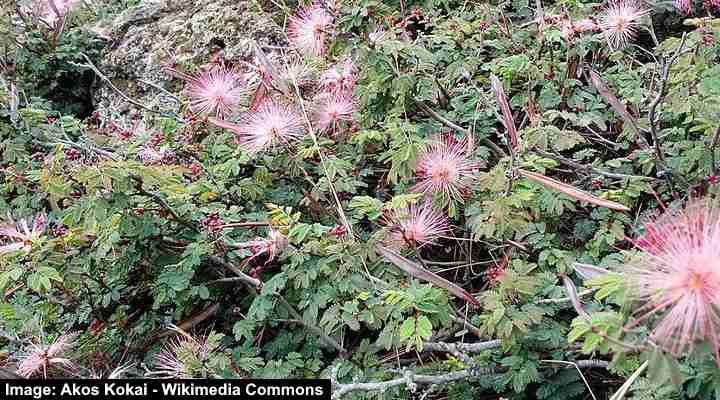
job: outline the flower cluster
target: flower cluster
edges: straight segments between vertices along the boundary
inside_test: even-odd
[[[279,230],[271,229],[268,233],[267,237],[263,238],[257,238],[253,240],[237,244],[236,247],[241,248],[246,248],[251,251],[252,255],[244,261],[246,264],[255,259],[261,256],[265,255],[265,264],[269,263],[277,257],[286,248],[288,243],[287,239]]]
[[[309,55],[316,56],[323,56],[326,51],[326,43],[329,37],[334,32],[334,19],[330,13],[317,3],[300,9],[298,14],[290,18],[289,25],[288,34],[291,44],[301,51]]]
[[[30,12],[51,28],[56,29],[59,27],[63,20],[72,9],[82,3],[81,0],[36,0],[31,9]]]
[[[294,60],[291,56],[279,58],[256,47],[255,64],[243,63],[251,68],[243,75],[224,69],[217,73],[214,80],[189,77],[176,74],[198,88],[188,91],[195,96],[193,111],[207,113],[212,110],[216,114],[208,119],[210,123],[233,132],[240,147],[251,154],[280,149],[285,149],[302,140],[311,129],[336,135],[352,122],[356,107],[352,96],[356,81],[356,68],[352,60],[348,58],[321,73],[319,79],[303,58]],[[288,35],[294,47],[301,55],[324,56],[328,36],[333,30],[334,20],[328,11],[318,4],[313,4],[300,10],[290,21]],[[244,89],[254,93],[247,110],[235,121],[225,120],[237,108],[238,100]],[[312,97],[311,105],[307,108],[302,97],[305,93]],[[240,75],[246,77],[244,84],[238,84]]]

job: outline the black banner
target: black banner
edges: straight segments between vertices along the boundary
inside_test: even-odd
[[[149,399],[201,399],[232,398],[238,400],[268,400],[272,399],[311,400],[329,400],[331,396],[331,385],[328,379],[305,380],[263,379],[233,380],[168,380],[142,379],[134,380],[128,379],[106,380],[64,380],[0,380],[0,399],[19,400],[43,399],[74,400],[97,400],[98,395],[101,399],[127,399],[132,400]]]

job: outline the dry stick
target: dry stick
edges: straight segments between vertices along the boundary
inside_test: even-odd
[[[682,53],[683,48],[687,37],[687,33],[683,33],[680,44],[671,58],[663,61],[661,68],[660,89],[655,99],[651,105],[648,113],[648,117],[650,126],[650,133],[653,140],[653,145],[656,155],[657,160],[664,168],[665,160],[658,138],[658,131],[656,115],[657,109],[664,99],[667,91],[667,83],[671,66],[675,63]]]
[[[303,319],[301,314],[296,310],[292,306],[282,295],[276,294],[281,306],[283,306],[293,318],[301,322],[301,324],[316,335],[327,344],[333,347],[340,353],[341,357],[347,356],[347,352],[340,343],[339,343],[334,339],[328,336],[319,328],[314,325],[306,323]]]
[[[241,282],[248,286],[254,290],[259,291],[262,287],[262,283],[259,279],[251,277],[243,272],[237,267],[227,262],[221,258],[217,256],[210,256],[209,259],[215,263],[222,266],[235,274]]]
[[[184,331],[190,330],[208,318],[216,314],[220,306],[219,303],[214,303],[206,309],[200,313],[178,324],[177,323],[177,327]],[[156,339],[162,338],[168,336],[175,334],[176,332],[172,330],[166,330],[156,336]]]
[[[473,325],[463,316],[459,316],[451,315],[451,318],[455,323],[460,324],[466,329],[472,332],[475,336],[480,337],[482,337],[482,333],[480,329]]]
[[[418,384],[430,385],[434,384],[438,385],[478,377],[484,375],[495,374],[495,369],[491,368],[468,368],[468,369],[441,375],[417,375],[411,372],[405,373],[403,377],[386,381],[361,383],[341,384],[337,384],[335,390],[332,395],[332,399],[337,400],[348,393],[356,391],[384,391],[392,387],[407,385],[411,387]]]
[[[562,298],[558,298],[542,299],[535,302],[535,304],[558,304],[572,301],[570,297],[564,297]],[[595,288],[591,288],[577,293],[578,298],[591,294],[597,289]]]
[[[291,316],[307,329],[316,335],[324,342],[339,352],[342,357],[347,356],[347,351],[335,340],[327,335],[319,328],[303,320],[302,316],[281,294],[277,293],[273,295],[278,299],[280,304]],[[224,267],[237,275],[239,281],[246,285],[250,290],[253,295],[258,296],[263,284],[259,279],[253,278],[243,272],[235,266],[216,256],[209,256],[210,260]]]
[[[720,143],[720,127],[719,125],[713,136],[710,149],[711,154],[712,170],[712,175],[717,175],[720,171],[720,165],[716,164],[716,159],[715,152],[717,147]]]
[[[429,116],[436,120],[447,127],[462,133],[469,137],[473,134],[469,130],[458,125],[450,121],[442,116],[422,101],[416,101],[416,103],[421,110]],[[485,137],[482,141],[482,143],[491,149],[498,158],[508,157],[505,151],[496,144]]]
[[[474,353],[479,353],[486,350],[494,349],[500,347],[501,343],[499,339],[489,341],[474,343],[457,343],[435,342],[427,342],[423,344],[423,351],[433,352],[447,352],[451,353],[455,352]]]
[[[349,222],[343,208],[334,184],[331,179],[326,164],[325,156],[320,146],[316,136],[303,99],[295,76],[293,74],[292,79],[293,87],[299,103],[312,140],[317,149],[323,171],[328,182],[328,185],[335,201],[339,216],[344,227],[354,241],[356,238],[352,226]],[[364,269],[368,279],[372,282],[373,286],[378,282],[387,286],[385,282],[373,276],[370,272],[364,258],[360,257]]]
[[[270,221],[248,221],[246,222],[233,222],[224,224],[219,226],[218,228],[227,228],[248,227],[254,227],[269,226],[271,225]]]
[[[198,228],[192,223],[179,216],[175,210],[159,195],[155,193],[150,192],[146,190],[142,187],[143,183],[142,179],[136,176],[130,176],[136,183],[136,189],[139,194],[149,197],[157,204],[161,207],[166,211],[171,214],[174,219],[179,223],[191,230],[198,232]]]
[[[561,364],[574,366],[578,373],[582,379],[590,394],[593,399],[593,400],[597,400],[597,399],[590,386],[587,380],[580,369],[580,367],[575,363],[566,361],[558,360],[541,360],[541,362],[552,363],[557,363]]]
[[[165,112],[153,109],[145,105],[140,102],[129,97],[113,84],[111,80],[94,65],[87,55],[80,53],[80,54],[85,60],[87,64],[71,63],[70,64],[81,67],[89,68],[115,92],[128,102],[149,112],[158,114],[162,116],[175,118],[178,122],[185,122],[185,120],[175,114]]]
[[[328,185],[335,200],[339,215],[344,226],[351,237],[355,238],[353,229],[346,216],[334,185],[331,179],[326,165],[325,156],[321,149],[308,114],[298,85],[294,75],[292,76],[293,82],[293,87],[308,127],[308,131],[315,146],[317,147],[323,171],[328,181]],[[370,276],[369,269],[366,273]]]
[[[542,150],[536,148],[535,152],[543,157],[553,159],[563,164],[576,169],[588,171],[591,171],[599,175],[611,178],[620,179],[633,179],[656,180],[656,178],[644,176],[615,173],[607,171],[594,167],[591,165],[586,165],[564,157],[562,155]]]

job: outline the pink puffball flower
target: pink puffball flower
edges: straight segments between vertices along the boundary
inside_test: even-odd
[[[576,33],[577,33],[576,28],[571,21],[567,20],[565,20],[562,24],[561,33],[563,37],[567,42],[571,42],[574,38]]]
[[[52,3],[47,0],[37,0],[38,5],[37,8],[41,10],[41,14],[40,19],[49,26],[55,29],[57,26],[59,21],[63,19],[68,14],[71,9],[81,2],[80,0],[50,0]]]
[[[293,108],[266,100],[258,106],[256,111],[243,115],[239,124],[235,124],[211,118],[210,122],[222,128],[232,130],[236,134],[238,144],[251,154],[276,147],[280,145],[285,146],[304,137],[306,126],[301,117]]]
[[[150,375],[174,379],[189,379],[193,378],[193,367],[196,365],[208,360],[212,354],[219,350],[219,345],[213,341],[211,335],[203,337],[195,337],[187,333],[175,326],[171,326],[170,329],[178,333],[174,338],[170,339],[161,352],[154,356],[152,362],[154,370],[147,374]]]
[[[348,96],[330,95],[321,96],[313,108],[313,118],[318,128],[322,131],[331,130],[331,128],[337,127],[340,122],[345,121],[349,122],[353,120],[352,115],[356,108],[352,99]]]
[[[244,261],[245,264],[262,255],[266,255],[265,265],[266,264],[275,259],[287,247],[288,241],[286,237],[278,230],[271,229],[266,238],[259,238],[238,244],[237,247],[242,248],[249,248],[252,254],[249,258]]]
[[[320,85],[321,89],[328,93],[336,95],[351,96],[356,83],[356,67],[352,60],[349,58],[341,63],[332,66],[321,75],[320,80]]]
[[[682,13],[687,15],[691,13],[692,9],[692,1],[690,0],[675,0],[674,4],[676,8],[682,12]]]
[[[375,45],[383,44],[381,43],[387,39],[388,39],[389,35],[387,31],[380,27],[379,27],[374,30],[368,34],[368,40]]]
[[[334,29],[333,25],[334,19],[327,11],[318,4],[313,4],[309,6],[301,8],[295,16],[290,17],[288,29],[288,37],[292,45],[300,51],[313,56],[323,56],[326,50],[325,45],[327,37]]]
[[[574,24],[575,30],[578,32],[595,32],[601,30],[600,26],[592,19],[587,18],[579,21]]]
[[[33,344],[31,350],[22,356],[17,368],[16,374],[28,378],[42,371],[43,378],[47,378],[47,371],[50,366],[59,366],[71,369],[75,369],[75,365],[70,359],[63,357],[75,345],[74,341],[78,333],[71,333],[62,335],[49,345],[37,345]]]
[[[236,71],[223,65],[213,65],[203,69],[197,76],[188,75],[173,69],[168,69],[172,74],[186,82],[185,92],[188,98],[191,111],[197,114],[214,116],[222,120],[234,112],[240,103],[246,91],[244,80]]]
[[[386,221],[388,223],[390,235],[390,242],[397,247],[415,246],[418,248],[428,245],[433,245],[437,243],[436,240],[450,231],[450,225],[446,216],[442,213],[433,209],[431,203],[427,202],[422,205],[410,205],[409,207],[392,211]]]
[[[638,317],[631,323],[631,327],[654,316],[657,320],[652,327],[651,339],[676,356],[693,347],[697,341],[707,341],[713,346],[720,366],[720,208],[707,203],[695,202],[681,211],[667,212],[649,224],[646,233],[632,242],[642,254],[629,264],[626,271],[630,287],[640,300],[644,303],[635,313]]]
[[[417,183],[411,191],[429,194],[441,193],[462,202],[469,192],[471,186],[475,179],[474,175],[479,167],[479,163],[468,159],[468,148],[467,139],[458,140],[450,135],[443,135],[430,144],[420,156],[416,168]]]
[[[31,225],[29,225],[30,219],[21,219],[16,222],[8,215],[9,222],[0,225],[0,236],[9,239],[11,243],[0,246],[0,255],[6,254],[18,251],[30,252],[33,242],[40,238],[46,227],[46,219],[44,215],[40,214],[35,217]]]
[[[641,25],[641,19],[645,16],[649,14],[649,10],[643,9],[635,2],[631,0],[619,0],[610,4],[601,15],[599,25],[610,47],[614,49],[621,49],[627,46],[630,41],[635,38],[638,29]]]

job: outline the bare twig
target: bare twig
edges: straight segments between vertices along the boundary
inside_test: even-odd
[[[416,102],[420,110],[447,127],[462,133],[469,137],[473,134],[471,131],[458,125],[447,119],[435,111],[425,103],[420,101]],[[504,150],[496,144],[485,137],[482,141],[482,143],[491,149],[498,158],[503,158],[507,156]]]
[[[672,56],[668,59],[663,59],[661,67],[660,78],[660,88],[654,100],[651,104],[649,109],[648,116],[650,128],[650,132],[653,142],[653,146],[659,166],[664,166],[665,160],[661,145],[658,138],[658,130],[657,109],[661,104],[666,96],[667,88],[667,84],[671,67],[683,53],[683,48],[687,38],[687,33],[683,33],[680,44]]]
[[[259,291],[262,287],[262,282],[258,279],[251,277],[243,272],[237,267],[227,262],[220,257],[216,256],[210,256],[209,259],[217,264],[222,266],[232,272],[237,276],[238,280],[250,287],[254,290]]]
[[[483,351],[500,347],[501,343],[499,339],[489,341],[474,343],[457,343],[435,342],[427,342],[423,344],[423,351],[436,352],[445,352],[454,353],[458,352],[469,353],[479,353]]]
[[[320,338],[324,342],[332,347],[339,352],[342,357],[346,357],[347,353],[343,346],[334,339],[325,334],[320,328],[312,324],[307,323],[302,317],[302,316],[281,294],[276,294],[280,305],[295,319],[301,322],[302,325]]]
[[[584,383],[590,393],[590,394],[593,399],[593,400],[597,400],[597,399],[584,375],[582,373],[579,366],[576,363],[567,361],[557,360],[541,360],[542,362],[551,363],[555,363],[574,366]]]
[[[537,304],[559,304],[568,302],[572,301],[570,297],[565,297],[561,298],[542,299],[535,302]],[[591,294],[597,289],[592,288],[588,289],[578,292],[576,296],[581,297]]]
[[[273,294],[278,300],[280,305],[296,320],[303,326],[321,339],[325,343],[339,352],[342,357],[346,356],[347,352],[340,343],[327,335],[318,327],[305,321],[300,313],[279,293]],[[253,295],[258,295],[263,285],[261,281],[244,273],[238,268],[219,257],[215,256],[209,256],[210,260],[224,267],[237,275],[239,281],[246,285],[250,290]]]
[[[206,320],[210,317],[216,314],[220,306],[219,303],[214,303],[204,310],[198,314],[177,324],[177,327],[185,331],[191,330],[194,327]],[[172,330],[166,330],[157,336],[157,339],[175,334],[176,332]]]
[[[495,374],[495,369],[491,368],[469,368],[464,370],[449,373],[440,375],[428,375],[406,374],[402,377],[386,381],[361,383],[337,384],[332,395],[332,399],[339,399],[343,396],[351,392],[358,391],[384,391],[390,388],[411,383],[415,385],[423,385],[444,384],[461,380],[476,378],[483,375]]]
[[[719,125],[713,136],[710,148],[712,167],[712,174],[717,176],[720,171],[720,165],[718,165],[716,161],[716,157],[715,153],[717,148],[720,143],[720,127]]]
[[[85,64],[69,63],[79,67],[84,67],[90,69],[104,82],[115,92],[128,102],[149,112],[161,115],[167,117],[171,117],[181,122],[186,122],[182,118],[177,115],[153,109],[136,100],[133,99],[128,96],[113,84],[111,80],[94,65],[87,55],[80,53],[80,55],[84,58],[86,62]]]
[[[197,226],[191,222],[181,217],[161,196],[155,193],[147,191],[143,187],[143,181],[140,177],[136,176],[132,176],[132,178],[136,183],[136,189],[139,194],[149,197],[158,205],[161,207],[171,215],[172,215],[173,219],[182,225],[191,230],[198,232]]]
[[[574,161],[559,154],[538,149],[535,150],[535,152],[543,157],[553,159],[565,165],[581,171],[592,172],[598,175],[616,179],[633,179],[652,180],[656,180],[656,178],[637,175],[630,175],[618,173],[615,173]]]

